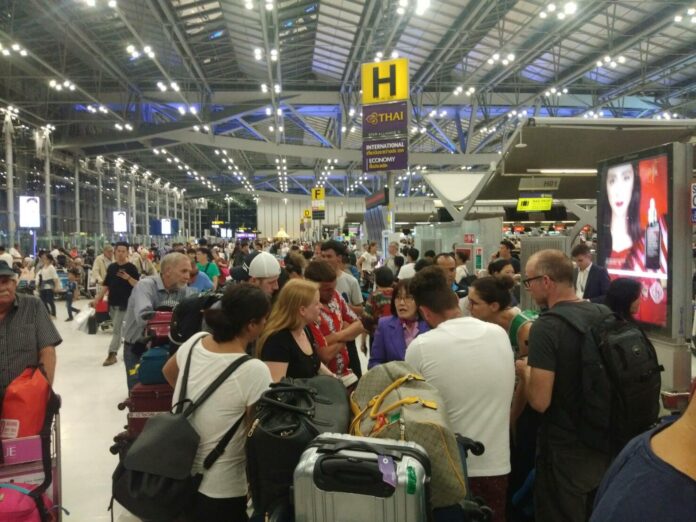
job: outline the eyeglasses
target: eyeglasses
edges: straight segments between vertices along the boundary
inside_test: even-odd
[[[413,296],[409,295],[400,295],[395,298],[395,301],[404,301],[404,302],[408,301],[412,301],[414,300]]]
[[[533,277],[526,279],[525,278],[522,282],[526,289],[530,288],[532,282],[535,280],[545,277],[545,275],[541,275]]]

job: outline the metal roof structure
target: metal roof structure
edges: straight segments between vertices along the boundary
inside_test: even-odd
[[[696,116],[696,1],[602,0],[556,1],[530,0],[2,0],[0,8],[0,105],[18,107],[21,122],[38,128],[52,123],[54,148],[73,152],[89,160],[102,155],[108,162],[120,157],[187,191],[186,197],[223,198],[227,193],[269,191],[307,194],[312,185],[325,185],[331,196],[365,195],[384,185],[383,176],[367,176],[361,171],[360,63],[406,56],[410,64],[411,167],[398,184],[402,196],[421,195],[419,172],[485,165],[525,117],[648,118],[687,118]]]

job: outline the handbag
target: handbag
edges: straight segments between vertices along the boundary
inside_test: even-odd
[[[182,384],[174,412],[161,413],[149,419],[140,435],[127,450],[123,459],[118,465],[112,477],[112,498],[137,517],[151,521],[172,521],[189,509],[197,492],[202,478],[201,474],[192,475],[192,468],[201,438],[188,419],[238,367],[251,359],[247,354],[235,360],[212,382],[194,403],[185,397],[194,343],[188,355],[182,380]],[[208,470],[222,454],[243,420],[243,414],[225,434],[204,461],[204,469]]]
[[[346,433],[349,425],[350,411],[346,390],[340,380],[330,376],[317,376],[309,379],[292,379],[286,378],[275,384],[261,396],[258,403],[255,418],[248,434],[246,446],[247,462],[247,477],[256,513],[271,513],[280,504],[289,501],[294,470],[307,446],[319,433]]]

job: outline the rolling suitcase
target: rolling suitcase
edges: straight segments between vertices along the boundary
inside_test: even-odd
[[[345,522],[424,522],[430,519],[429,491],[430,485],[430,460],[425,450],[415,443],[392,440],[366,438],[337,434],[324,434],[317,437],[303,454],[294,474],[294,505],[296,522],[322,522],[331,520]]]
[[[141,432],[148,418],[163,412],[170,411],[172,406],[173,388],[168,384],[164,384],[146,385],[139,383],[133,387],[127,400],[117,406],[122,410],[127,407],[129,411],[127,418],[128,422],[127,429],[128,435],[131,439],[135,439]]]

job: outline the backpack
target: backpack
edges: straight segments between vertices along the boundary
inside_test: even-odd
[[[181,345],[187,340],[195,334],[202,331],[203,321],[203,312],[219,300],[223,294],[218,292],[211,291],[200,293],[184,299],[173,308],[169,336],[172,342],[177,345]]]
[[[611,454],[617,454],[629,440],[652,427],[658,421],[661,383],[660,373],[665,368],[658,363],[656,351],[644,332],[634,323],[624,320],[604,306],[595,304],[599,316],[583,325],[583,320],[573,313],[572,309],[557,307],[542,314],[559,317],[583,335],[581,354],[582,376],[582,398],[577,429],[581,441],[590,447]]]
[[[44,521],[51,522],[57,519],[53,514],[53,504],[44,492],[40,495],[45,511],[43,515],[39,509],[36,499],[32,494],[34,486],[23,483],[0,483],[0,519],[4,522],[42,522]]]
[[[112,505],[115,500],[135,516],[147,520],[175,520],[190,508],[202,480],[202,474],[192,475],[192,467],[199,447],[200,437],[188,419],[238,367],[252,358],[244,355],[233,362],[210,384],[194,403],[185,397],[194,343],[188,355],[182,380],[182,384],[174,412],[161,413],[149,419],[140,435],[127,450],[112,476]],[[208,470],[223,453],[244,419],[242,414],[206,457],[203,469]]]

